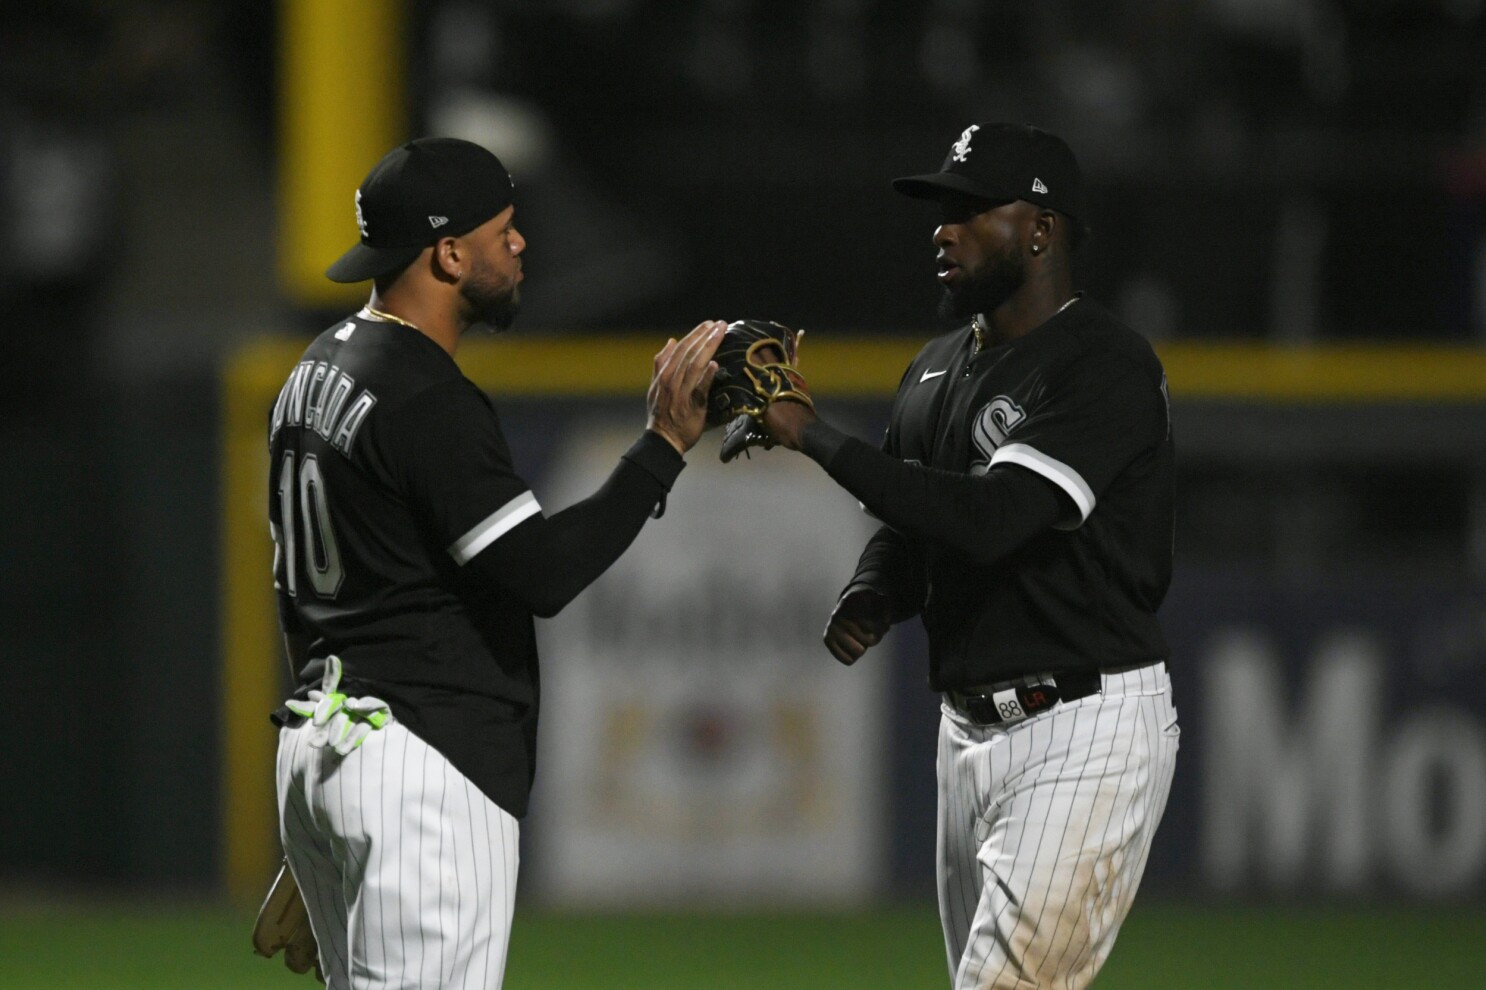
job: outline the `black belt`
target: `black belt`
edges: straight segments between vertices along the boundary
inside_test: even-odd
[[[988,726],[1012,724],[1049,709],[1062,702],[1069,702],[1096,694],[1102,689],[1100,671],[1073,671],[1026,677],[982,687],[946,691],[945,696],[950,704],[977,725]]]

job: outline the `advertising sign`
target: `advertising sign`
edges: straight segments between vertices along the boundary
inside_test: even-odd
[[[1479,599],[1456,587],[1419,582],[1318,582],[1290,588],[1251,578],[1180,574],[1163,614],[1175,653],[1174,676],[1183,731],[1178,777],[1152,860],[1153,882],[1199,879],[1209,893],[1346,895],[1386,893],[1423,898],[1477,896],[1486,891],[1486,615]]]
[[[884,742],[887,737],[886,662],[842,668],[819,643],[822,628],[874,524],[812,461],[780,450],[721,465],[711,435],[692,454],[659,520],[652,520],[617,564],[553,620],[542,623],[543,705],[539,777],[531,822],[530,888],[553,903],[848,903],[875,893],[885,878]],[[549,515],[598,488],[636,433],[607,427],[596,417],[569,421],[537,494]]]

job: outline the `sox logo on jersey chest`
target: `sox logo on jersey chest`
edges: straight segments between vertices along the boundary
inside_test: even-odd
[[[968,473],[977,476],[983,475],[988,471],[991,459],[1013,429],[1026,418],[1026,413],[1017,403],[1007,396],[1001,395],[992,399],[976,416],[972,428],[971,439],[980,456],[972,462]]]

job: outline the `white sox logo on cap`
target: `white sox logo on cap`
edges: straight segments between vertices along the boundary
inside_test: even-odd
[[[355,195],[355,211],[356,221],[360,234],[364,239],[367,235],[367,225],[363,213],[361,202],[362,194],[359,188]]]
[[[1060,138],[1034,127],[1013,123],[984,122],[967,126],[953,142],[938,172],[896,178],[892,183],[894,190],[913,198],[939,200],[949,197],[966,197],[996,204],[1025,200],[1075,218],[1080,216],[1080,173],[1074,154]]]
[[[967,160],[970,149],[970,145],[973,134],[979,129],[979,125],[971,125],[964,130],[958,141],[955,142],[952,148],[952,157],[954,161],[962,162]]]

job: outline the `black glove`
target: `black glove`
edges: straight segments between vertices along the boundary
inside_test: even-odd
[[[729,324],[713,358],[719,367],[709,391],[707,421],[713,427],[727,422],[720,454],[721,460],[726,463],[751,447],[771,448],[775,443],[761,423],[764,414],[772,403],[780,400],[797,401],[814,408],[808,387],[795,364],[799,339],[803,334],[775,322],[762,320],[739,320]]]

